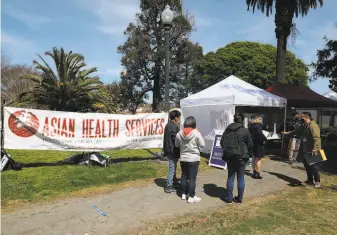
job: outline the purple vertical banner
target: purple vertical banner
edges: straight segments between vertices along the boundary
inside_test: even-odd
[[[212,150],[210,156],[209,162],[209,166],[212,166],[224,169],[226,170],[227,166],[226,162],[223,159],[222,161],[223,152],[222,148],[220,144],[221,139],[222,135],[216,135],[213,143]]]

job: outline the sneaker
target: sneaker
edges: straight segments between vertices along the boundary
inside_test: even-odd
[[[181,199],[184,200],[186,200],[187,197],[186,194],[182,194],[182,195]]]
[[[194,202],[197,203],[201,201],[202,199],[196,196],[194,196]]]
[[[174,193],[177,191],[173,188],[165,188],[164,192],[165,191],[167,193]]]
[[[233,203],[240,204],[243,202],[239,200],[238,197],[234,197],[233,201],[235,202]]]
[[[320,188],[321,186],[320,182],[315,182],[314,187],[316,188]]]
[[[260,172],[256,172],[255,179],[263,179],[263,178],[260,174]]]
[[[233,201],[228,200],[228,198],[226,198],[225,201],[227,204],[233,204]]]
[[[188,201],[186,202],[191,203],[197,203],[201,201],[201,198],[199,198],[195,196],[193,197],[188,198]]]

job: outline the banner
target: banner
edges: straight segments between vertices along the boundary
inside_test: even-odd
[[[227,165],[226,163],[223,159],[222,161],[223,152],[222,148],[220,144],[221,139],[222,135],[215,135],[215,139],[214,139],[212,148],[209,161],[209,166],[212,166],[225,169],[226,171]]]
[[[4,147],[10,149],[58,150],[68,150],[96,151],[114,149],[132,149],[155,148],[162,148],[164,128],[168,120],[168,113],[157,113],[129,115],[94,113],[79,113],[65,112],[4,107]]]

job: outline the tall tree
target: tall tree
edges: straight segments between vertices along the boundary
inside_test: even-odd
[[[127,40],[124,44],[118,47],[118,52],[123,55],[121,62],[127,71],[122,76],[125,86],[131,89],[130,94],[137,93],[138,103],[142,101],[148,92],[152,92],[152,109],[155,113],[159,111],[159,105],[162,101],[163,91],[165,83],[164,74],[165,45],[163,24],[161,20],[161,14],[167,3],[170,3],[172,9],[176,12],[170,33],[171,68],[175,67],[174,63],[177,57],[178,51],[182,44],[186,42],[192,30],[193,22],[192,18],[182,12],[180,0],[140,0],[140,6],[141,12],[136,15],[137,20],[136,23],[130,23],[125,32]],[[173,78],[174,77],[173,70],[171,70],[170,79],[170,88],[175,86]],[[136,88],[131,88],[133,84]]]
[[[133,114],[135,114],[137,110],[140,105],[144,104],[144,99],[148,98],[147,94],[144,95],[142,91],[140,91],[139,87],[136,80],[132,79],[128,79],[128,77],[122,71],[121,81],[106,85],[106,89],[108,90],[110,98],[110,102],[113,108],[114,107],[118,113],[119,112],[127,111]]]
[[[200,80],[197,71],[195,70],[196,66],[203,57],[203,52],[202,48],[199,44],[195,44],[190,41],[186,40],[179,45],[176,56],[177,57],[173,58],[171,72],[171,82],[173,82],[171,89],[171,95],[170,100],[177,104],[178,104],[181,99],[187,97],[191,93],[195,93],[199,85],[200,87]]]
[[[269,44],[262,44],[255,42],[235,42],[229,44],[224,47],[219,49],[215,52],[207,53],[202,61],[200,61],[195,68],[201,78],[199,90],[201,90],[214,84],[231,75],[234,75],[260,88],[265,89],[278,80],[276,80],[276,71],[275,58],[277,51],[275,47]],[[287,70],[287,73],[284,80],[285,83],[298,85],[301,84],[307,85],[308,77],[308,67],[304,64],[302,60],[296,58],[294,54],[288,51],[285,65]]]
[[[329,39],[325,36],[324,38],[325,42],[325,47],[322,49],[317,51],[317,62],[312,64],[315,70],[314,71],[313,76],[315,80],[319,77],[323,77],[330,78],[330,85],[329,87],[336,92],[337,92],[337,40]],[[337,28],[337,24],[336,22],[336,26]]]
[[[35,103],[41,106],[47,107],[51,110],[60,111],[87,112],[110,112],[108,104],[107,106],[108,96],[103,84],[97,76],[92,77],[91,74],[98,70],[95,68],[85,69],[86,65],[82,55],[70,52],[65,52],[62,47],[61,49],[53,48],[52,52],[46,52],[45,55],[51,57],[55,64],[56,70],[55,72],[40,54],[39,56],[42,62],[34,61],[34,65],[39,73],[38,75],[26,75],[21,78],[31,81],[34,85],[30,90],[21,94],[18,103],[20,105],[30,103]]]
[[[31,88],[32,84],[31,82],[26,80],[20,79],[20,77],[29,74],[36,74],[33,68],[22,64],[11,64],[9,60],[3,56],[1,58],[1,100],[5,100],[5,105],[13,105],[13,101],[17,100],[20,94],[27,91]]]
[[[317,9],[318,4],[323,5],[323,0],[246,0],[248,11],[251,7],[254,13],[256,8],[264,13],[265,11],[268,18],[271,13],[272,15],[273,6],[275,3],[275,32],[277,40],[277,46],[276,69],[276,76],[278,81],[282,81],[285,77],[285,68],[287,48],[287,40],[291,33],[295,30],[294,17],[298,17],[301,13],[302,17],[308,14],[310,8]]]
[[[106,89],[108,93],[109,101],[108,105],[110,106],[110,109],[117,113],[123,111],[122,101],[121,96],[122,98],[122,90],[120,82],[116,82],[116,81],[109,84],[105,85],[105,89]]]

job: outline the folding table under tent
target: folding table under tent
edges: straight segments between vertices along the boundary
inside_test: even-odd
[[[206,146],[202,151],[208,154],[211,150],[213,141],[216,134],[221,134],[229,124],[233,122],[233,117],[235,113],[235,107],[240,106],[263,107],[273,107],[286,108],[287,104],[287,99],[272,94],[264,90],[254,86],[232,75],[216,84],[206,89],[181,100],[180,104],[184,117],[193,116],[196,118],[197,126],[204,137],[206,141]]]

